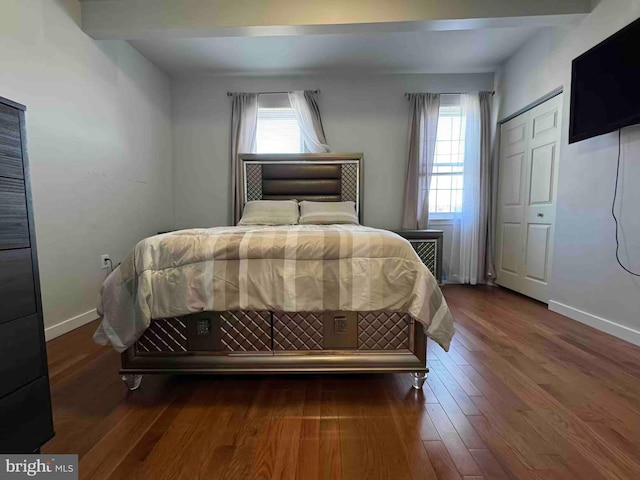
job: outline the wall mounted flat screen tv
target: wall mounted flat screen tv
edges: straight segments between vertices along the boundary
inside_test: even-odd
[[[572,64],[571,105],[570,114],[569,144],[613,131],[626,126],[640,123],[640,18],[626,27],[575,59]]]

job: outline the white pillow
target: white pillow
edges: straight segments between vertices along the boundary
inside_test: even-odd
[[[300,213],[300,224],[359,224],[355,208],[355,203],[351,201],[345,202],[322,202],[302,201],[300,204],[301,215]]]
[[[292,225],[298,223],[299,215],[299,210],[297,200],[259,200],[257,201],[250,201],[245,204],[242,217],[237,225]]]

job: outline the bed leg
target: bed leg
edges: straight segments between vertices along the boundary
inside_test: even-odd
[[[412,387],[418,390],[421,390],[427,378],[427,372],[411,372],[410,374],[412,378]]]
[[[143,375],[139,374],[123,374],[122,379],[130,391],[134,391],[140,387]]]

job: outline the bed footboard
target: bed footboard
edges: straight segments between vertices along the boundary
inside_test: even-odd
[[[179,317],[155,320],[137,343],[122,354],[122,373],[129,388],[140,386],[139,375],[148,373],[231,374],[333,373],[380,373],[403,372],[411,373],[414,387],[420,389],[426,378],[426,344],[422,325],[406,314],[397,312],[279,312],[228,311],[224,312],[205,312]]]

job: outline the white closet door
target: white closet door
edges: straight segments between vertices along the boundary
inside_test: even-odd
[[[550,279],[555,221],[555,212],[560,139],[562,95],[558,95],[502,125],[499,170],[497,232],[497,284],[509,288],[544,302],[549,300],[548,283]]]

